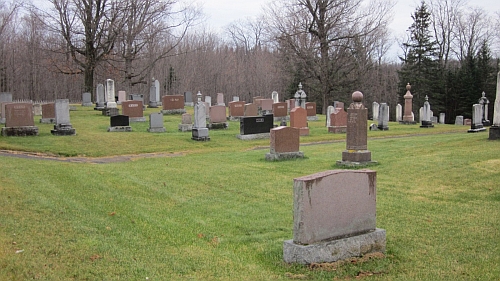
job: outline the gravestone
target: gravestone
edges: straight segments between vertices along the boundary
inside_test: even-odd
[[[345,107],[344,102],[336,101],[335,100],[332,104],[333,107],[336,108],[341,108],[345,110]]]
[[[335,107],[332,105],[327,107],[326,122],[326,126],[327,128],[331,126],[331,118],[330,118],[332,113],[336,111]]]
[[[193,127],[192,122],[192,118],[191,114],[187,113],[183,113],[185,114],[182,114],[181,122],[178,126],[178,130],[183,132],[192,131]]]
[[[276,102],[278,103],[273,103],[272,108],[273,115],[274,117],[274,121],[279,122],[286,122],[288,115],[288,110],[287,103],[285,102]]]
[[[102,84],[98,84],[96,87],[96,105],[94,109],[95,110],[104,110],[105,106],[105,94],[104,85]]]
[[[456,116],[455,123],[455,125],[464,125],[464,120],[463,116]]]
[[[304,264],[331,262],[365,255],[369,253],[379,252],[384,253],[386,248],[386,230],[376,228],[376,171],[368,170],[330,170],[294,179],[294,192],[293,239],[285,241],[283,245],[283,258],[285,262]]]
[[[231,101],[233,102],[229,102],[228,107],[229,105],[229,120],[234,121],[239,121],[239,118],[244,116],[245,110],[245,102],[243,101]]]
[[[155,133],[161,133],[166,132],[166,128],[164,127],[163,120],[163,114],[160,112],[154,112],[156,113],[151,113],[149,116],[149,125],[148,132]]]
[[[257,104],[253,103],[251,104],[245,104],[244,109],[244,116],[247,117],[254,116],[258,116],[258,108]]]
[[[490,103],[487,97],[485,92],[482,92],[482,96],[479,100],[478,102],[481,106],[481,116],[483,126],[490,126],[491,124],[491,123],[488,119],[488,111],[489,103]]]
[[[32,107],[32,103],[8,103],[3,103],[4,107],[2,113],[5,117],[5,127],[2,128],[2,136],[38,136],[38,127],[34,126],[34,123]]]
[[[260,105],[258,115],[262,115],[273,114],[273,107],[274,101],[271,99],[261,99],[260,101]]]
[[[497,78],[496,97],[494,103],[493,122],[491,128],[490,126],[489,135],[489,139],[492,140],[496,140],[500,139],[500,72],[498,72],[497,74]]]
[[[279,96],[277,91],[273,91],[271,95],[272,97],[272,99],[274,103],[278,103],[279,101]]]
[[[407,91],[405,95],[404,94],[405,103],[404,110],[403,121],[399,122],[402,124],[417,124],[414,120],[414,115],[412,111],[412,102],[413,96],[410,91],[412,86],[408,83],[406,87]]]
[[[3,104],[11,103],[12,101],[12,93],[8,92],[0,92],[0,112],[2,113],[2,117],[0,119],[0,124],[5,124],[5,120]]]
[[[252,103],[257,105],[259,108],[260,104],[260,100],[264,98],[261,96],[257,96],[252,98]]]
[[[342,161],[337,161],[337,165],[346,166],[365,166],[371,164],[375,164],[376,162],[371,160],[371,153],[367,148],[367,110],[362,103],[363,99],[363,93],[357,91],[352,94],[353,104],[352,102],[347,111],[347,125],[346,146],[346,150],[342,152]]]
[[[305,92],[301,83],[299,82],[298,88],[300,89],[294,94],[295,102],[295,107],[301,107],[305,109],[306,107],[306,100],[307,96]]]
[[[430,128],[434,127],[434,126],[431,119],[432,113],[430,106],[430,104],[428,101],[428,97],[426,94],[424,105],[421,111],[421,124],[420,128]]]
[[[467,118],[465,119],[464,120],[464,125],[469,126],[473,125],[472,124],[472,120]]]
[[[117,104],[123,104],[121,103],[127,100],[126,94],[126,91],[118,91],[118,97]]]
[[[318,121],[318,117],[316,113],[317,109],[316,103],[314,102],[306,102],[305,105],[305,107],[307,115],[307,120],[310,121]]]
[[[193,95],[193,93],[188,91],[189,92],[184,92],[185,107],[186,106],[194,106]]]
[[[153,85],[151,85],[149,93],[149,101],[148,108],[158,108],[158,101],[156,95],[156,88],[153,82]]]
[[[379,130],[389,130],[388,121],[389,123],[389,108],[387,104],[385,103],[381,103],[379,107],[378,120],[378,126],[377,126]]]
[[[237,102],[235,101],[240,101],[239,96],[233,96],[233,97],[232,101]]]
[[[372,120],[375,121],[379,119],[379,110],[380,112],[379,107],[380,107],[379,103],[375,102],[373,102],[372,107]]]
[[[42,105],[42,118],[40,119],[40,123],[47,124],[55,124],[55,103],[48,103]]]
[[[345,112],[343,108],[337,108],[331,113],[329,118],[330,120],[330,125],[328,128],[328,132],[331,133],[346,133],[347,129],[347,112]]]
[[[107,131],[110,132],[130,132],[133,130],[132,129],[129,125],[129,116],[123,115],[116,115],[110,117],[110,126]]]
[[[160,106],[162,106],[162,100],[161,93],[160,82],[157,80],[153,78],[152,79],[154,80],[153,83],[155,87],[155,100],[157,101],[157,105]]]
[[[76,130],[72,126],[70,119],[70,107],[68,99],[57,99],[55,103],[55,122],[54,129],[50,131],[52,135],[61,136],[76,135]]]
[[[217,105],[220,105],[225,106],[224,98],[224,94],[222,93],[217,93]]]
[[[225,129],[229,126],[228,125],[226,114],[226,109],[225,105],[217,105],[210,107],[209,118],[210,122],[209,123],[209,129]]]
[[[298,128],[300,132],[300,136],[305,136],[309,135],[309,130],[307,120],[307,110],[301,107],[294,107],[290,112],[290,127]]]
[[[93,104],[91,98],[92,97],[91,93],[87,92],[86,92],[82,94],[82,106],[86,107],[90,107],[94,105]]]
[[[205,103],[208,103],[208,107],[210,107],[212,105],[211,96],[205,96],[204,99]]]
[[[266,138],[270,138],[270,131],[274,126],[274,119],[273,115],[266,115],[264,116],[244,117],[240,119],[240,134],[236,136],[239,139],[245,140]]]
[[[473,133],[486,131],[486,128],[484,128],[483,123],[483,105],[479,104],[474,104],[473,107],[473,112],[472,116],[471,129],[468,130],[469,133]]]
[[[290,100],[286,100],[288,108],[288,113],[294,108],[296,104],[295,99],[288,99]]]
[[[439,123],[441,124],[445,124],[445,113],[440,113],[439,118]]]
[[[33,112],[34,116],[41,116],[42,114],[42,105],[39,103],[35,104],[33,104]]]
[[[161,109],[162,114],[167,115],[181,114],[186,113],[186,111],[184,107],[184,96],[182,95],[168,95],[162,97],[162,111]]]
[[[209,141],[210,139],[209,135],[209,131],[206,125],[207,108],[206,103],[202,102],[201,99],[202,94],[198,91],[197,98],[198,100],[194,107],[194,124],[192,130],[192,140],[201,141]]]
[[[403,120],[402,118],[403,118],[402,112],[402,108],[401,104],[397,104],[396,107],[396,122],[399,122]]]
[[[134,100],[129,100],[131,101],[126,101],[122,102],[122,115],[130,116],[129,117],[129,122],[146,122],[146,117],[144,117],[143,112],[143,105],[142,101]]]
[[[107,79],[106,82],[106,89],[105,87],[106,95],[106,108],[110,108],[109,109],[113,108],[117,108],[117,106],[115,94],[115,89],[114,80],[110,79]]]
[[[265,158],[267,161],[286,160],[286,159],[303,158],[304,156],[303,152],[299,151],[300,145],[300,133],[298,129],[284,126],[279,126],[281,127],[274,128],[270,130],[270,152],[266,154]]]

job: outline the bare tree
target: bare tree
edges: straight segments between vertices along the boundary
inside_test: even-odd
[[[460,61],[464,61],[468,57],[474,57],[480,48],[483,42],[491,42],[492,34],[489,27],[491,23],[490,19],[483,9],[477,8],[469,8],[468,11],[460,14],[457,20],[457,25],[455,31],[456,38],[454,51],[457,57]]]
[[[6,55],[5,51],[7,44],[11,42],[11,37],[13,37],[14,33],[13,27],[14,25],[13,21],[19,10],[23,5],[23,1],[12,1],[10,4],[5,1],[0,1],[0,66],[0,91],[8,91],[10,87],[9,86],[9,78],[6,61],[7,61]]]

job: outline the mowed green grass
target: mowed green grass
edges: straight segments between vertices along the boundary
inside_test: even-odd
[[[64,156],[104,156],[159,152],[182,156],[137,159],[133,161],[103,164],[58,162],[49,160],[0,157],[0,280],[328,280],[368,279],[373,280],[499,280],[500,274],[500,141],[488,141],[488,133],[466,134],[467,128],[450,125],[441,125],[428,129],[391,123],[389,132],[369,132],[368,147],[378,164],[369,168],[377,171],[377,226],[387,230],[387,250],[385,258],[345,263],[332,267],[316,268],[287,264],[282,261],[282,242],[292,238],[293,218],[292,178],[338,168],[334,165],[345,148],[345,135],[326,134],[323,115],[318,122],[310,122],[311,135],[300,139],[306,159],[266,163],[264,156],[268,151],[269,140],[243,141],[236,139],[238,124],[232,121],[228,130],[210,131],[211,141],[193,142],[190,133],[176,132],[180,116],[165,116],[166,134],[146,133],[147,125],[132,123],[133,133],[106,133],[110,118],[80,107],[70,116],[78,136],[58,137],[50,135],[50,125],[39,124],[40,136],[29,138],[0,138],[0,148],[49,153]]]

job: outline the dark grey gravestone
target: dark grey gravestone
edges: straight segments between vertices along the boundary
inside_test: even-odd
[[[96,88],[96,107],[93,109],[98,110],[103,110],[105,107],[105,96],[104,85],[102,84],[98,84]]]
[[[378,129],[381,130],[389,130],[388,124],[389,120],[389,108],[387,104],[388,103],[381,103],[379,107],[378,120]]]
[[[159,133],[165,132],[166,130],[163,124],[163,114],[160,112],[156,112],[158,113],[151,113],[149,116],[149,125],[148,132]]]
[[[194,106],[193,95],[193,93],[189,91],[184,93],[184,98],[185,106]]]
[[[129,132],[131,131],[131,127],[129,125],[129,117],[125,115],[116,115],[110,117],[110,127],[108,128],[108,132]]]
[[[153,84],[150,88],[149,97],[149,103],[148,107],[151,108],[157,108],[158,106],[158,101],[156,99],[156,88]]]

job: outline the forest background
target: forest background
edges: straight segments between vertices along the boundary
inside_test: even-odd
[[[115,88],[131,94],[143,94],[147,102],[152,79],[158,79],[161,84],[161,95],[168,95],[197,92],[214,97],[223,92],[228,103],[234,95],[249,102],[253,96],[270,97],[272,91],[278,91],[281,100],[292,98],[301,82],[309,100],[318,103],[318,113],[326,113],[326,107],[336,100],[349,104],[351,92],[359,90],[365,94],[365,105],[384,102],[392,108],[403,101],[407,83],[411,83],[415,109],[421,106],[428,95],[434,114],[445,112],[447,123],[452,123],[457,115],[471,118],[472,107],[484,91],[491,102],[495,99],[496,75],[499,70],[500,30],[500,13],[474,7],[464,0],[428,0],[417,3],[410,26],[401,26],[404,36],[394,36],[388,27],[394,14],[394,1],[380,0],[276,0],[265,6],[259,17],[237,20],[216,33],[207,26],[203,8],[199,3],[180,0],[50,0],[30,2],[25,0],[0,0],[0,92],[11,92],[16,100],[46,101],[63,98],[79,101],[83,92],[95,93],[95,86],[109,78],[115,80]],[[403,54],[395,61],[390,58],[389,50],[396,43]]]

